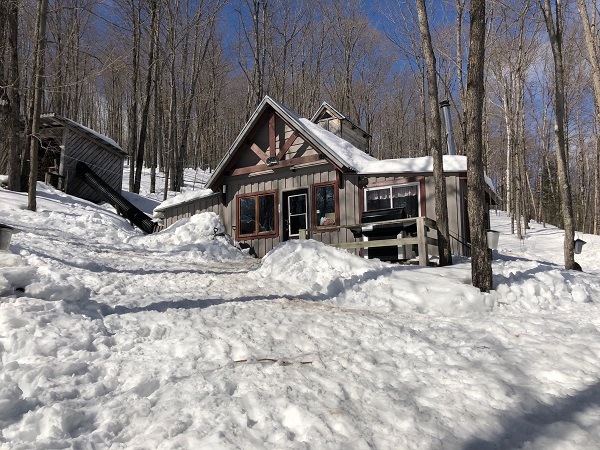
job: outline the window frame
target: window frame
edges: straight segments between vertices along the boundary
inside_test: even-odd
[[[236,240],[245,240],[259,238],[266,238],[278,236],[278,226],[279,222],[278,211],[278,199],[277,190],[266,190],[268,191],[263,191],[245,194],[238,194],[236,197]],[[261,232],[257,231],[259,220],[260,204],[259,197],[267,196],[272,194],[273,198],[273,214],[274,226],[272,231]],[[255,198],[255,232],[252,234],[241,234],[241,201],[245,198]]]
[[[392,202],[393,188],[398,187],[417,186],[417,191],[418,217],[422,215],[421,194],[421,181],[411,181],[409,182],[392,184],[380,186],[365,187],[363,196],[364,206],[364,211],[371,211],[368,209],[367,194],[370,191],[388,189],[390,194],[389,198],[390,202],[390,206],[386,209],[392,209]]]
[[[337,181],[332,181],[328,182],[317,183],[313,184],[311,190],[311,197],[312,202],[311,209],[312,223],[314,224],[314,228],[313,228],[315,232],[326,231],[337,228],[339,228],[340,224],[339,191],[339,187]],[[327,187],[332,185],[334,189],[335,220],[337,222],[333,225],[319,225],[317,218],[317,205],[316,190],[323,187]]]

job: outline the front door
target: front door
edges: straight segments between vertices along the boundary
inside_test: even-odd
[[[283,240],[296,239],[299,237],[299,230],[308,228],[308,189],[299,189],[299,190],[284,192],[282,200],[283,206],[284,230]]]

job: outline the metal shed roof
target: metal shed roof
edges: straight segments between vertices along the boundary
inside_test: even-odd
[[[79,123],[55,113],[42,114],[40,118],[41,124],[40,129],[45,129],[61,127],[66,127],[77,130],[96,142],[114,152],[120,155],[124,158],[129,155],[113,140]]]

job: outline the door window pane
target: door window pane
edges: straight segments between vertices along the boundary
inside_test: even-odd
[[[299,235],[299,230],[301,229],[305,229],[307,228],[306,223],[306,215],[297,215],[295,216],[290,216],[290,222],[289,220],[290,225],[289,232],[290,236],[295,236]]]
[[[307,229],[307,194],[299,194],[288,197],[289,230],[288,228],[289,236],[299,236],[299,229]]]
[[[243,235],[250,234],[254,234],[256,229],[256,201],[254,197],[245,197],[240,199],[240,234]]]
[[[289,208],[290,214],[301,214],[306,213],[306,197],[305,193],[300,195],[290,196],[289,199]]]

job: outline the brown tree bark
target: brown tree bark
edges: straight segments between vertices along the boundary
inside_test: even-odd
[[[573,215],[571,185],[568,176],[568,165],[565,134],[565,86],[562,47],[562,31],[561,4],[560,0],[554,0],[556,18],[555,19],[549,0],[540,0],[540,4],[544,17],[553,55],[555,83],[555,96],[554,100],[555,120],[555,137],[558,181],[560,187],[561,209],[565,233],[564,242],[564,251],[565,269],[574,269],[574,238]]]
[[[449,233],[446,184],[443,168],[441,122],[439,106],[436,59],[432,44],[426,7],[424,0],[416,0],[416,4],[419,22],[422,50],[426,65],[427,77],[427,95],[432,126],[426,132],[429,152],[433,159],[433,170],[435,189],[436,218],[438,231],[439,266],[452,265],[452,257]]]
[[[599,165],[600,159],[600,60],[600,50],[598,46],[597,37],[595,37],[593,31],[598,25],[595,20],[590,22],[587,6],[585,0],[578,0],[578,9],[582,22],[584,38],[588,55],[588,60],[591,66],[596,119],[596,151],[594,161],[595,182],[594,189],[594,207],[593,230],[593,234],[599,234],[600,206],[600,169]]]
[[[487,246],[486,231],[486,226],[488,211],[485,199],[485,185],[483,161],[483,143],[482,118],[484,95],[484,77],[486,0],[471,0],[470,9],[470,45],[467,66],[467,81],[465,101],[467,168],[467,179],[469,222],[471,238],[472,284],[483,292],[491,291],[493,285],[490,253]]]
[[[8,178],[8,189],[16,191],[20,191],[22,187],[21,182],[21,153],[20,148],[23,144],[20,138],[20,95],[18,45],[18,14],[19,8],[17,0],[2,0],[5,7],[6,21],[4,47],[0,56],[6,63],[5,67],[6,79],[2,84],[6,86],[3,94],[3,99],[6,104],[2,108],[2,115],[6,131],[8,156],[7,166]]]
[[[159,33],[158,24],[158,12],[159,2],[154,0],[151,3],[151,24],[150,28],[151,32],[149,56],[146,78],[144,101],[141,118],[140,131],[137,153],[135,160],[135,172],[133,190],[134,193],[139,193],[140,189],[144,158],[148,120],[152,90],[152,75],[154,71],[155,59],[155,35]],[[133,165],[131,165],[129,170],[133,170]]]
[[[129,139],[129,154],[130,158],[129,165],[130,170],[129,175],[129,191],[135,192],[135,159],[138,146],[138,83],[140,67],[139,68],[141,31],[140,28],[140,12],[141,4],[136,4],[135,0],[130,0],[129,5],[131,9],[131,15],[133,39],[132,60],[132,81],[131,104],[130,104],[128,133]]]
[[[28,209],[32,211],[36,211],[36,186],[38,174],[39,125],[43,92],[43,83],[46,40],[46,22],[48,6],[48,0],[39,0],[38,4],[36,30],[36,43],[34,73],[34,93],[32,123],[30,141],[30,165],[29,178],[28,201]]]

